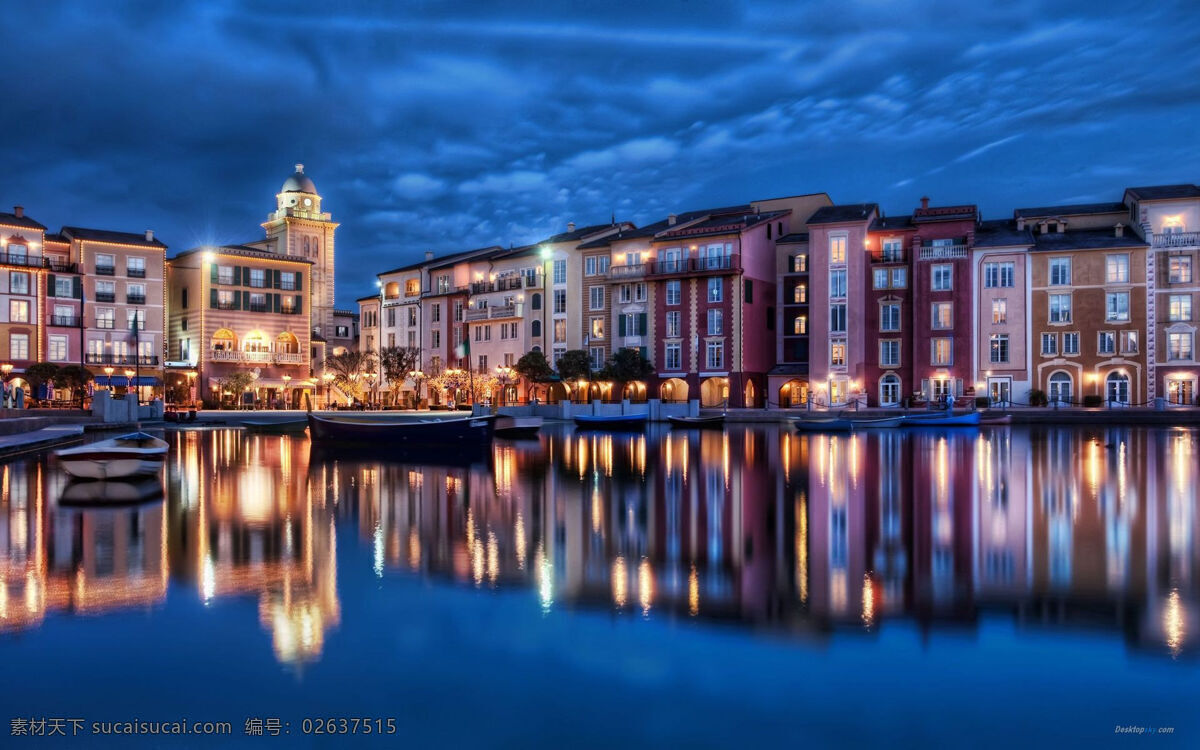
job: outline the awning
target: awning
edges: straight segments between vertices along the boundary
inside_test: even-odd
[[[160,379],[156,377],[146,376],[127,378],[122,375],[114,375],[110,377],[106,375],[95,376],[93,383],[97,386],[129,387],[129,380],[133,380],[135,385],[140,386],[157,386],[161,385]]]

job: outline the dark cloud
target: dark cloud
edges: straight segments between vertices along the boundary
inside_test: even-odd
[[[924,193],[939,201],[977,201],[990,215],[1053,201],[1114,198],[1124,185],[1196,180],[1200,158],[1192,146],[1200,101],[1200,9],[1191,1],[1099,9],[1094,2],[961,3],[942,0],[816,0],[812,2],[514,2],[328,2],[207,0],[189,3],[28,3],[8,9],[0,62],[8,88],[0,124],[4,197],[50,225],[69,223],[135,231],[152,226],[174,248],[254,237],[293,161],[304,161],[339,222],[339,295],[344,305],[371,288],[373,272],[437,251],[530,241],[566,225],[618,218],[646,222],[670,211],[822,189],[841,201],[878,200],[891,211],[909,210]]]

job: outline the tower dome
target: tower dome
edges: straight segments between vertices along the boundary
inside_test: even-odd
[[[295,171],[285,182],[282,187],[280,192],[284,193],[291,192],[297,192],[318,194],[314,182],[304,172],[304,165],[300,163],[295,164]]]

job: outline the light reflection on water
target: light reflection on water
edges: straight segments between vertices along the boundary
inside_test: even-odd
[[[879,632],[900,618],[928,628],[971,626],[985,612],[1007,613],[1022,627],[1066,634],[1099,628],[1137,652],[1186,659],[1195,654],[1200,548],[1196,545],[1198,458],[1195,432],[1143,429],[887,431],[827,436],[735,427],[726,432],[654,430],[644,435],[550,431],[538,441],[497,442],[487,463],[434,466],[311,454],[306,438],[247,435],[235,430],[172,432],[164,501],[125,508],[71,509],[57,503],[67,482],[51,461],[21,460],[0,466],[0,635],[38,628],[48,617],[161,606],[171,581],[202,602],[251,597],[278,662],[321,660],[327,640],[356,627],[342,618],[340,597],[385,576],[408,575],[481,590],[529,590],[533,607],[605,609],[634,616],[739,622],[785,633]],[[364,569],[338,570],[338,544],[370,550]]]

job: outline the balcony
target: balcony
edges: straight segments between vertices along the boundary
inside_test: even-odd
[[[247,309],[252,312],[269,312],[270,310],[268,306],[264,303],[249,303]]]
[[[80,327],[82,319],[80,317],[68,316],[60,316],[56,315],[51,317],[51,325],[59,327],[71,327],[75,328]]]
[[[523,275],[523,286],[528,289],[535,288],[542,288],[543,284],[543,274],[539,273],[528,273]]]
[[[645,264],[647,276],[679,276],[702,275],[717,273],[741,273],[740,255],[734,254],[727,256],[675,259],[658,261]]]
[[[105,302],[110,303],[115,302],[116,297],[115,292],[95,292],[95,302]]]
[[[275,361],[279,364],[293,364],[297,365],[306,364],[305,355],[299,353],[277,352],[275,355]]]
[[[86,353],[84,363],[92,365],[121,365],[158,366],[160,357],[152,355],[137,355],[127,354],[121,355],[109,353]]]
[[[127,268],[127,277],[134,278],[146,278],[146,272],[145,268]]]
[[[509,276],[500,278],[495,281],[495,286],[497,291],[521,290],[522,286],[522,278],[519,276]]]
[[[921,247],[919,251],[918,260],[937,260],[963,258],[968,257],[968,248],[966,244],[955,244],[951,245],[926,245]]]
[[[1189,247],[1196,246],[1200,246],[1200,232],[1182,232],[1180,233],[1155,233],[1153,236],[1153,247],[1158,248]]]
[[[146,299],[145,295],[127,294],[126,300],[127,304],[132,304],[143,305],[146,303]]]
[[[0,253],[0,264],[4,264],[27,267],[41,267],[44,259],[40,256],[31,256],[20,254]]]
[[[610,266],[608,276],[609,280],[633,279],[637,279],[645,277],[647,272],[647,264],[639,263],[640,264]]]
[[[906,253],[893,251],[884,253],[872,253],[870,257],[870,262],[874,264],[887,264],[906,263]]]
[[[523,310],[523,304],[510,304],[506,305],[495,306],[488,308],[489,312],[489,317],[494,320],[506,318],[521,317]]]
[[[242,361],[241,352],[235,350],[223,349],[210,349],[208,353],[208,358],[210,361],[225,362],[238,362]]]
[[[474,321],[485,320],[489,318],[489,312],[488,308],[483,308],[479,309],[470,309],[466,311],[466,320],[469,322]]]
[[[115,276],[115,266],[96,266],[95,271],[95,275],[108,276]]]
[[[78,264],[62,261],[46,259],[45,264],[46,268],[57,273],[78,273]]]
[[[222,310],[234,310],[235,306],[233,302],[228,302],[218,301],[215,309]]]
[[[419,297],[421,293],[419,289],[407,289],[404,294],[405,298],[414,298]]]

